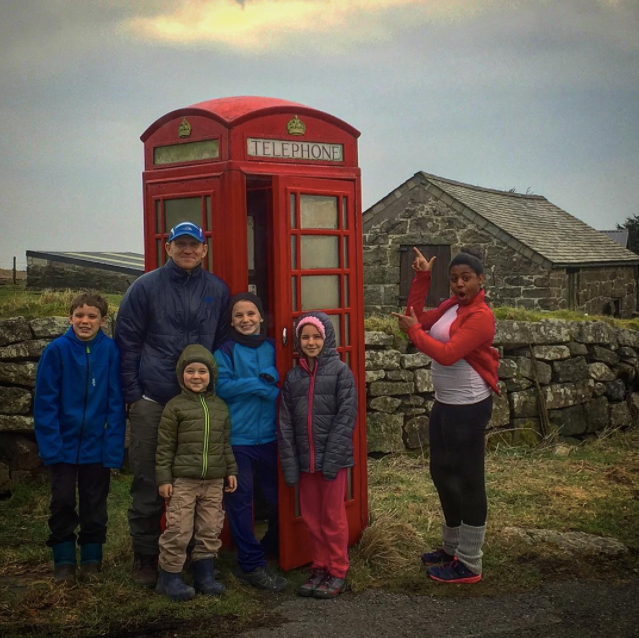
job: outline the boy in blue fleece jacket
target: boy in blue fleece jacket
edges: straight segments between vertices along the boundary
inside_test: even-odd
[[[124,453],[125,413],[120,380],[120,366],[118,349],[114,342],[102,332],[108,310],[107,302],[98,295],[84,292],[73,300],[70,311],[70,327],[66,333],[51,342],[43,352],[37,371],[34,407],[34,428],[41,458],[50,471],[52,499],[49,522],[50,534],[47,544],[52,550],[54,562],[54,578],[58,581],[73,581],[76,568],[75,529],[80,525],[78,540],[81,559],[80,578],[87,581],[99,578],[102,562],[102,546],[106,539],[107,503],[110,481],[110,468],[121,468]],[[79,497],[79,515],[76,511],[76,483]]]

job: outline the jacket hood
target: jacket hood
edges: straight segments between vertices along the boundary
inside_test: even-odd
[[[336,339],[333,324],[327,314],[317,311],[305,313],[297,319],[294,325],[294,342],[295,348],[300,357],[304,357],[300,347],[297,331],[297,327],[301,320],[309,316],[315,317],[321,321],[324,327],[325,333],[325,341],[324,346],[317,360],[323,360],[329,357],[335,356],[339,357],[336,347]]]
[[[212,353],[203,346],[198,344],[193,344],[186,347],[179,358],[176,367],[176,371],[178,382],[183,391],[191,392],[185,387],[183,378],[185,368],[190,364],[196,362],[200,362],[206,365],[210,374],[210,381],[206,392],[214,392],[215,385],[218,373],[216,364]]]
[[[68,330],[62,335],[71,341],[75,346],[79,346],[83,347],[87,345],[91,347],[100,342],[105,336],[101,327],[94,337],[89,341],[85,341],[80,339],[75,333],[72,326],[69,326]]]

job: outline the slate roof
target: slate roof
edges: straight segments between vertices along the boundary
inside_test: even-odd
[[[365,229],[381,211],[413,188],[425,186],[443,201],[517,251],[537,262],[552,266],[603,265],[620,264],[632,266],[639,265],[639,256],[623,247],[603,233],[593,228],[550,202],[544,196],[512,193],[466,184],[420,171],[379,202],[364,212]]]
[[[27,257],[31,257],[64,263],[136,275],[141,275],[144,271],[144,254],[125,252],[61,252],[39,251],[26,251]]]

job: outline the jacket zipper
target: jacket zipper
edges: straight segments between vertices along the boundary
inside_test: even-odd
[[[85,423],[88,399],[88,395],[90,371],[90,349],[87,344],[85,351],[86,360],[85,379],[83,414],[80,430],[76,460],[76,464],[79,465],[83,431]]]
[[[209,440],[210,432],[210,415],[208,407],[203,397],[200,394],[200,401],[201,401],[204,413],[205,425],[203,448],[202,471],[202,479],[206,478],[208,467]]]
[[[185,342],[188,346],[190,343],[190,315],[191,317],[190,308],[190,292],[189,287],[190,277],[190,273],[189,273],[183,285],[183,290],[184,296],[183,301],[185,309]]]
[[[262,444],[262,438],[261,433],[262,427],[262,405],[264,401],[260,400],[258,406],[259,404],[258,427],[258,444]],[[257,353],[257,349],[255,349],[255,354],[257,365],[257,370],[261,370],[259,358],[259,354]]]
[[[309,445],[309,472],[313,474],[315,470],[314,457],[314,446],[312,426],[312,411],[314,391],[315,376],[317,371],[318,363],[316,360],[312,373],[309,369],[310,380],[309,385],[307,418],[307,426]]]

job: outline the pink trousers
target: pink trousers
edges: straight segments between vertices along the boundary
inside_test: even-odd
[[[331,481],[325,479],[321,472],[312,473],[300,472],[299,495],[301,514],[306,525],[312,542],[313,559],[312,568],[328,571],[332,576],[344,578],[349,568],[348,547],[348,527],[345,504],[345,493],[347,481],[347,469],[343,469],[338,472],[336,479]]]

